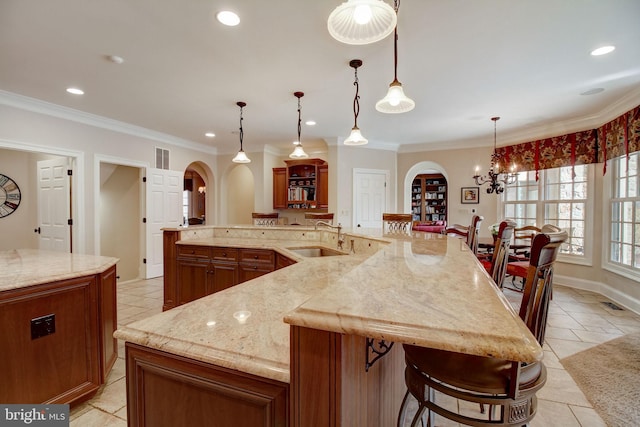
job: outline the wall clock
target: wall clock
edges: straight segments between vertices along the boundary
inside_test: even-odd
[[[0,218],[8,216],[18,208],[21,200],[21,193],[19,188],[15,181],[6,175],[0,174]]]

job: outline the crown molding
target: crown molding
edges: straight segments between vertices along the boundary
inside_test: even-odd
[[[167,134],[116,120],[58,105],[37,99],[2,90],[0,90],[0,105],[4,105],[19,109],[79,123],[90,126],[146,139],[171,145],[215,155],[217,154],[217,148],[208,146],[203,144],[180,138]]]
[[[640,86],[598,112],[587,116],[557,122],[551,125],[542,125],[524,129],[517,129],[500,133],[501,146],[515,145],[520,143],[554,137],[597,128],[640,105]],[[493,138],[472,138],[462,140],[450,141],[428,142],[417,144],[406,144],[400,147],[400,153],[409,153],[418,152],[493,146]]]

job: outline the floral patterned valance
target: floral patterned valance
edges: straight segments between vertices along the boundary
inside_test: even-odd
[[[500,147],[496,149],[500,164],[507,165],[516,164],[519,171],[531,171],[583,164],[598,163],[604,163],[603,172],[606,172],[606,160],[618,157],[640,150],[640,105],[632,110],[605,124],[597,129],[587,130],[541,140],[533,141],[510,146]]]

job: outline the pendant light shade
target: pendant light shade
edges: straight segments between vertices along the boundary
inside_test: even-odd
[[[402,86],[397,77],[397,69],[398,59],[397,46],[398,38],[397,25],[394,32],[394,79],[390,85],[387,93],[385,97],[376,103],[376,110],[383,113],[391,114],[395,114],[407,112],[413,110],[415,106],[415,102],[404,94]],[[394,0],[394,5],[396,16],[399,8],[399,0]]]
[[[348,0],[333,10],[328,19],[328,30],[331,36],[340,42],[353,45],[362,45],[377,42],[392,33],[396,25],[397,17],[393,8],[388,4],[381,0]]]
[[[350,61],[349,65],[354,68],[355,79],[354,82],[354,86],[356,86],[356,91],[353,103],[354,121],[354,125],[348,138],[344,140],[344,145],[364,145],[368,143],[368,140],[362,135],[360,130],[357,125],[357,120],[359,113],[360,106],[359,103],[359,83],[357,75],[357,68],[362,65],[362,61],[358,59],[355,59]]]
[[[240,145],[240,149],[236,155],[232,160],[232,162],[237,163],[250,163],[251,161],[244,152],[243,147],[243,114],[242,116],[243,109],[246,105],[246,103],[241,101],[236,103],[240,108],[240,124],[239,133]]]
[[[390,85],[387,93],[385,97],[376,103],[376,110],[381,112],[391,114],[408,112],[415,108],[415,102],[404,94],[402,84],[395,79]]]
[[[300,98],[305,95],[303,92],[294,92],[294,96],[298,97],[298,125],[297,132],[298,139],[294,143],[295,147],[293,152],[289,156],[290,158],[295,159],[299,159],[308,158],[309,156],[304,150],[302,146],[301,137],[301,105]]]
[[[368,143],[368,139],[364,138],[360,131],[360,129],[356,127],[353,127],[351,133],[347,139],[345,139],[344,144],[346,145],[350,145],[354,146],[359,145],[364,145]]]
[[[300,145],[296,145],[293,152],[289,155],[290,158],[295,159],[299,159],[308,158],[309,156],[304,150],[302,146]]]

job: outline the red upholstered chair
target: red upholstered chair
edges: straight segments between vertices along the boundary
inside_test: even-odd
[[[447,227],[443,230],[443,234],[451,236],[455,236],[464,238],[474,254],[477,254],[478,244],[478,237],[479,229],[480,225],[484,218],[482,216],[472,215],[471,223],[468,227],[457,224],[452,225]]]
[[[510,246],[516,223],[511,220],[503,220],[500,225],[495,243],[493,252],[490,254],[477,254],[480,261],[491,276],[498,287],[502,289],[507,272],[507,265],[509,258]]]
[[[434,425],[436,414],[458,423],[475,426],[524,426],[534,417],[537,409],[536,392],[546,383],[546,369],[542,361],[526,364],[488,357],[477,356],[404,344],[406,366],[405,379],[408,388],[401,406],[397,426],[405,427],[406,410],[411,394],[418,402],[418,409],[412,421],[411,427],[418,425],[426,410],[430,426]],[[542,346],[552,285],[553,268],[560,246],[567,238],[567,232],[548,228],[534,237],[519,316]],[[459,400],[470,402],[480,406],[489,405],[489,410],[473,412],[465,410],[465,415],[458,413],[457,405],[452,406],[449,398],[436,403],[436,391]]]

